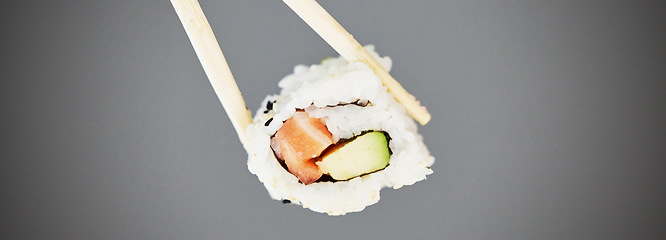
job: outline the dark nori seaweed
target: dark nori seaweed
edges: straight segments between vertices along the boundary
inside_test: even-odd
[[[268,126],[270,126],[268,125],[272,122],[273,118],[269,118],[271,119],[267,120],[265,124],[263,125]]]

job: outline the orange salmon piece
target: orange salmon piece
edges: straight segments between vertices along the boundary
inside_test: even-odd
[[[282,157],[290,173],[294,174],[303,184],[309,184],[320,178],[323,174],[319,168],[315,163],[315,158],[319,156],[327,147],[333,144],[332,136],[325,126],[319,119],[309,117],[308,113],[301,111],[297,111],[291,118],[284,122],[281,128],[277,131],[273,140],[277,142]]]

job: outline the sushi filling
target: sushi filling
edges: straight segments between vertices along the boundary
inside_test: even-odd
[[[311,117],[304,110],[298,110],[292,117],[284,122],[282,126],[271,138],[271,148],[281,165],[289,172],[298,178],[300,182],[307,185],[315,182],[332,181],[342,181],[384,169],[388,164],[391,153],[388,143],[390,138],[386,132],[369,130],[349,139],[344,139],[334,142],[332,137],[325,124],[319,119]]]

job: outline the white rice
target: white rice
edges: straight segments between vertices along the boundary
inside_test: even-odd
[[[387,91],[379,79],[366,64],[358,62],[350,63],[340,57],[326,60],[321,64],[309,66],[299,65],[294,68],[294,73],[285,77],[278,83],[282,90],[280,95],[268,95],[254,117],[254,123],[247,128],[248,169],[264,184],[272,198],[278,200],[288,200],[311,210],[332,215],[343,215],[349,212],[357,212],[379,201],[379,192],[384,187],[391,187],[395,189],[423,180],[433,172],[430,168],[434,161],[417,130],[417,126],[404,109]],[[383,170],[344,181],[330,182],[317,182],[307,185],[300,183],[296,177],[283,168],[275,157],[270,146],[270,138],[281,126],[284,121],[292,116],[297,109],[304,109],[313,117],[319,118],[325,122],[335,141],[350,138],[368,130],[385,131],[390,137],[389,146],[392,152],[388,166]],[[387,57],[380,58],[371,45],[366,47],[388,71],[391,67],[391,60]],[[267,101],[276,101],[271,111],[265,113]],[[272,118],[269,125],[264,124]]]

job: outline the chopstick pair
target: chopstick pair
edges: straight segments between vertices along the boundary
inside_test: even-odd
[[[174,7],[214,90],[228,115],[242,143],[246,142],[245,130],[252,122],[252,118],[239,89],[235,81],[212,30],[197,0],[170,0]],[[282,0],[345,59],[350,62],[360,61],[368,65],[392,94],[397,101],[402,104],[415,120],[424,125],[429,121],[431,117],[427,110],[392,77],[337,21],[314,0]]]

